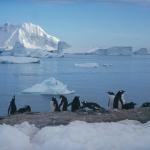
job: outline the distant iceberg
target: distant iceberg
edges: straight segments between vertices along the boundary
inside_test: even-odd
[[[34,63],[40,63],[40,60],[36,58],[22,57],[7,56],[0,56],[0,63],[7,64],[19,64]]]
[[[55,79],[56,78],[51,77],[51,78],[45,80],[41,83],[33,85],[33,86],[22,91],[22,93],[31,94],[36,94],[47,95],[51,95],[70,94],[75,92],[71,90],[69,90],[67,88],[67,86],[60,81]]]
[[[99,64],[97,63],[76,63],[75,66],[77,67],[90,68],[98,68],[99,66]]]
[[[146,48],[141,48],[133,53],[136,55],[150,55],[150,50]]]
[[[99,48],[98,50],[98,48],[90,50],[89,51],[84,54],[88,54],[86,55],[90,54],[102,55],[109,56],[128,56],[132,55],[132,47],[127,47],[115,46],[117,47],[112,47],[105,49],[101,49]]]

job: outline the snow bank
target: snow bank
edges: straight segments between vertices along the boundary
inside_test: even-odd
[[[75,66],[77,67],[90,68],[98,68],[99,66],[99,64],[97,63],[76,63]]]
[[[74,92],[75,91],[72,91],[68,90],[66,85],[65,85],[60,81],[55,79],[55,78],[52,77],[48,79],[43,81],[42,83],[36,84],[31,87],[26,89],[22,91],[23,93],[38,94],[48,94],[53,95],[66,94],[70,94]]]
[[[121,122],[113,123],[91,123],[91,124],[83,122],[77,121],[73,122],[66,126],[45,127],[41,129],[36,128],[34,125],[31,125],[26,122],[18,125],[13,126],[7,125],[0,125],[0,149],[3,150],[59,150],[63,150],[61,149],[68,150],[107,150],[149,150],[150,146],[150,141],[149,143],[150,135],[150,122],[143,124],[137,121],[130,121],[126,120]]]
[[[30,63],[40,63],[40,60],[36,58],[22,57],[7,56],[0,56],[0,63],[4,63],[8,64],[7,63],[11,64],[15,64]]]

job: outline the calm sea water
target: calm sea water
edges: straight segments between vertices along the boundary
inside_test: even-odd
[[[27,104],[31,105],[33,111],[39,111],[46,112],[50,111],[49,102],[52,96],[33,95],[29,95],[21,94],[21,91],[33,85],[34,84],[39,83],[46,79],[50,77],[54,77],[59,80],[68,85],[68,89],[77,91],[75,92],[77,93],[67,96],[69,101],[71,101],[75,95],[80,95],[81,100],[95,101],[105,107],[107,106],[108,100],[106,92],[108,91],[112,91],[116,92],[121,89],[126,90],[125,98],[127,102],[134,101],[140,104],[145,101],[150,101],[150,56],[106,56],[84,55],[67,55],[63,58],[59,58],[43,59],[40,64],[0,64],[0,115],[6,115],[8,106],[12,96],[16,93],[16,98],[17,108]],[[90,62],[99,63],[100,67],[96,68],[84,68],[76,67],[74,63],[88,63]],[[109,67],[104,67],[103,64],[113,64]]]

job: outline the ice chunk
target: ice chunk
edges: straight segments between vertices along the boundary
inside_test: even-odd
[[[99,66],[99,64],[97,63],[76,63],[75,66],[78,67],[91,68],[98,68]]]
[[[46,94],[50,95],[54,95],[65,94],[70,94],[74,92],[74,91],[71,90],[71,91],[67,89],[67,86],[65,85],[60,81],[55,79],[55,78],[52,77],[48,79],[43,81],[42,83],[36,84],[31,87],[26,89],[21,92],[26,93],[39,94],[48,95]]]
[[[40,60],[36,58],[22,57],[7,56],[0,56],[0,63],[4,63],[8,64],[7,63],[12,64],[16,64],[31,63],[40,63]]]

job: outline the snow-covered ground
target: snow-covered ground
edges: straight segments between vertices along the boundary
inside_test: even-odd
[[[99,66],[99,64],[97,63],[76,63],[75,66],[77,67],[90,68],[98,68]]]
[[[21,57],[7,56],[0,56],[0,63],[5,63],[5,64],[9,63],[10,64],[18,64],[33,63],[40,63],[40,60],[36,58],[25,57]]]
[[[60,125],[62,126],[54,126],[52,127],[48,126],[41,129],[36,128],[34,125],[29,124],[25,122],[21,124],[13,126],[7,125],[0,125],[0,149],[3,150],[59,150],[63,150],[61,149],[68,150],[150,150],[150,141],[149,143],[150,135],[150,122],[143,124],[137,121],[124,120],[124,121],[113,123],[89,123],[78,121],[73,122],[66,126]]]
[[[56,78],[51,77],[51,78],[45,80],[41,83],[33,85],[33,86],[22,91],[23,93],[34,94],[53,95],[66,94],[70,94],[74,92],[75,91],[69,90],[68,90],[66,85],[60,81],[55,79]]]

